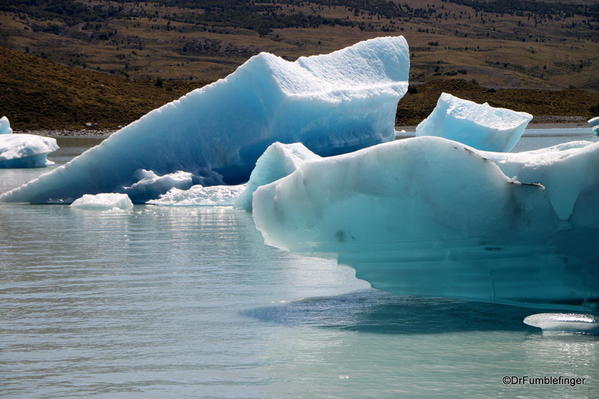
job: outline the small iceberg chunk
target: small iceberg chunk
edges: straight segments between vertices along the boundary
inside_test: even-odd
[[[0,134],[11,134],[14,132],[13,131],[10,125],[9,119],[5,116],[4,115],[1,119],[0,117]]]
[[[246,184],[230,186],[222,185],[205,187],[201,185],[195,185],[187,190],[183,190],[174,188],[161,196],[157,199],[146,202],[151,205],[168,206],[232,206],[238,198],[242,192],[246,189]]]
[[[135,177],[139,180],[130,186],[125,186],[122,191],[127,194],[132,201],[136,203],[144,203],[149,200],[158,197],[173,188],[184,190],[192,186],[193,182],[193,177],[192,173],[180,171],[160,176],[150,170],[141,169],[135,173]]]
[[[27,134],[2,134],[0,137],[0,168],[37,168],[44,167],[54,164],[47,159],[47,155],[59,148],[54,138],[50,138]]]
[[[269,146],[256,162],[256,165],[251,174],[245,190],[236,202],[236,206],[251,212],[252,208],[252,199],[254,191],[261,186],[275,181],[288,175],[296,170],[303,162],[311,160],[320,159],[321,157],[312,152],[301,143],[285,144],[275,142]]]
[[[468,100],[464,100],[447,93],[442,93],[435,108],[429,116],[416,127],[416,136],[436,136],[460,142],[481,150],[501,152],[511,151],[519,141],[526,127],[533,117],[528,113],[512,111],[508,109],[491,107],[488,103],[478,104]]]
[[[590,119],[586,122],[592,127],[592,132],[597,135],[599,135],[599,117],[595,117]]]
[[[258,158],[270,144],[276,141],[291,143],[300,142],[319,155],[340,154],[394,139],[394,127],[397,103],[407,91],[409,72],[409,49],[405,38],[399,36],[370,39],[326,55],[302,57],[292,62],[268,53],[261,53],[251,58],[230,75],[152,111],[115,133],[98,145],[68,163],[37,179],[0,196],[1,201],[40,203],[59,202],[68,203],[86,193],[117,192],[134,181],[134,173],[140,169],[152,170],[157,173],[166,174],[182,170],[193,174],[202,185],[239,184],[247,181]]]
[[[133,208],[133,204],[127,194],[117,193],[103,193],[94,195],[86,194],[76,200],[69,207],[81,209],[101,211],[112,210],[129,210]]]
[[[527,317],[523,319],[524,324],[542,329],[543,333],[549,332],[554,333],[569,333],[592,334],[599,334],[599,317],[591,314],[569,313],[539,313]]]

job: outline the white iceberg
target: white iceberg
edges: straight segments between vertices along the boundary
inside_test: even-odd
[[[11,134],[14,132],[13,131],[10,125],[9,119],[5,116],[4,115],[1,119],[0,117],[0,134]]]
[[[43,167],[54,164],[47,159],[47,155],[59,148],[55,139],[40,136],[25,134],[2,134],[0,137],[0,168],[34,168]]]
[[[121,191],[125,193],[130,197],[136,199],[136,202],[145,202],[150,199],[158,197],[173,188],[184,190],[192,186],[193,182],[193,175],[188,172],[180,171],[160,176],[152,171],[141,169],[135,173],[135,177],[139,180],[130,186],[125,186]]]
[[[526,317],[523,321],[525,324],[542,329],[544,333],[548,332],[555,333],[570,333],[593,334],[599,334],[599,317],[591,314],[569,313],[541,313]]]
[[[400,294],[442,296],[492,302],[591,308],[599,305],[599,272],[596,266],[599,212],[599,143],[582,142],[521,154],[497,154],[481,152],[459,143],[436,137],[419,137],[378,145],[352,153],[303,163],[289,176],[258,188],[253,195],[253,217],[267,244],[289,250],[319,254],[333,254],[340,262],[355,267],[357,276],[370,282],[374,287]]]
[[[205,187],[201,185],[195,185],[186,190],[174,188],[162,195],[157,199],[148,201],[149,205],[170,206],[232,206],[238,198],[242,192],[246,189],[246,184],[229,186],[223,185]]]
[[[81,209],[101,211],[110,210],[129,210],[133,208],[133,204],[127,194],[117,193],[102,193],[94,195],[86,194],[71,203],[70,207]]]
[[[246,183],[257,159],[272,142],[301,142],[320,155],[339,154],[393,139],[397,101],[407,92],[409,69],[409,49],[406,41],[402,36],[378,38],[361,42],[330,54],[298,58],[294,63],[264,52],[251,58],[228,77],[190,93],[151,112],[117,132],[102,143],[48,174],[2,195],[0,200],[45,203],[58,201],[69,202],[85,193],[113,192],[136,181],[134,174],[139,169],[151,170],[160,175],[182,170],[194,174],[202,185]]]
[[[504,152],[512,150],[520,139],[526,127],[533,117],[528,113],[512,111],[508,109],[491,107],[488,103],[478,104],[468,100],[464,100],[447,93],[442,93],[432,113],[416,127],[416,136],[436,136],[460,142],[481,150]]]
[[[254,191],[261,186],[275,181],[290,174],[294,171],[304,162],[321,158],[300,143],[284,144],[276,142],[267,148],[257,161],[256,165],[251,174],[246,188],[240,196],[235,205],[248,211],[252,210],[252,199]]]

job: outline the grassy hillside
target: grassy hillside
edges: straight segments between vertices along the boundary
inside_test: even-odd
[[[54,129],[115,128],[133,121],[152,109],[181,96],[194,88],[203,86],[206,82],[194,81],[180,81],[174,82],[158,81],[132,81],[122,77],[63,65],[38,57],[0,47],[0,114],[7,115],[16,129]]]
[[[92,0],[13,0],[0,3],[0,45],[45,57],[61,63],[138,79],[159,77],[211,81],[226,75],[251,55],[261,51],[269,51],[294,60],[297,56],[330,52],[361,40],[383,35],[405,35],[410,44],[412,56],[411,81],[424,82],[433,79],[475,79],[484,86],[499,88],[578,88],[599,90],[599,5],[596,0],[426,0],[279,0],[275,1],[219,0],[106,1]]]
[[[62,65],[49,60],[0,47],[0,108],[0,115],[7,115],[16,129],[114,129],[133,121],[152,109],[179,97],[192,89],[203,86],[206,82],[183,80],[155,80],[134,81],[120,76],[90,71],[81,68]],[[434,80],[422,85],[412,86],[409,92],[399,103],[397,123],[401,125],[413,125],[419,122],[431,112],[440,93],[445,90],[460,97],[480,102],[487,101],[494,105],[529,112],[536,116],[557,115],[561,121],[567,120],[566,116],[580,116],[587,118],[599,112],[599,93],[594,91],[576,90],[563,90],[489,89],[472,82],[461,79]]]

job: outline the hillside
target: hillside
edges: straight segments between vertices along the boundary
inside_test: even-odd
[[[498,88],[540,88],[563,89],[571,87],[599,90],[599,4],[593,0],[426,0],[312,0],[308,1],[290,0],[254,1],[238,0],[166,0],[160,1],[100,0],[13,0],[0,3],[0,45],[41,56],[65,64],[136,79],[170,79],[211,81],[224,76],[250,56],[260,51],[269,51],[293,60],[299,56],[330,52],[361,40],[382,35],[405,35],[410,44],[412,55],[412,82],[458,78],[479,81],[483,86]]]
[[[82,68],[62,65],[46,59],[0,47],[0,104],[0,115],[8,115],[15,129],[115,129],[135,120],[147,112],[206,83],[201,81],[177,80],[151,80],[136,81],[110,74],[90,71]],[[399,103],[397,123],[401,125],[415,125],[431,112],[440,93],[447,91],[464,98],[480,102],[487,101],[494,105],[529,112],[536,116],[536,121],[568,121],[585,119],[599,113],[599,91],[573,90],[488,89],[474,82],[461,79],[433,80],[425,84],[410,87],[408,94]],[[545,115],[553,115],[559,117],[546,119]]]

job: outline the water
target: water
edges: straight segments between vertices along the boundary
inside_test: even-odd
[[[169,208],[136,206],[133,212],[89,212],[62,206],[0,204],[0,398],[242,398],[490,398],[594,398],[599,397],[599,338],[586,336],[545,336],[522,323],[522,318],[537,311],[521,308],[438,299],[395,296],[371,289],[367,283],[355,278],[353,270],[329,260],[297,256],[264,246],[249,214],[229,208]],[[501,379],[506,376],[585,378],[585,385],[504,385]],[[1,192],[39,174],[41,170],[1,170]],[[63,162],[87,146],[81,140],[66,146],[58,162]],[[521,145],[535,148],[560,137],[527,137]],[[561,141],[581,138],[567,135]]]

